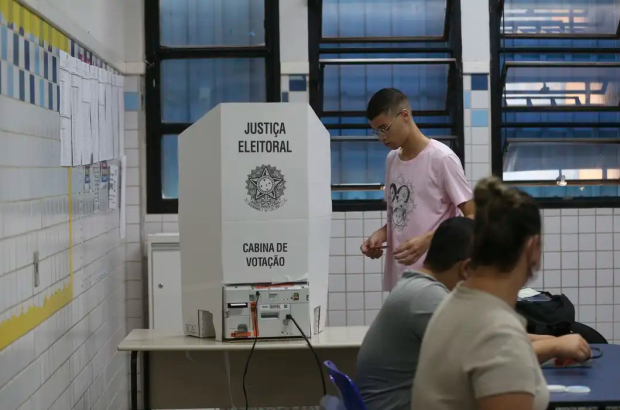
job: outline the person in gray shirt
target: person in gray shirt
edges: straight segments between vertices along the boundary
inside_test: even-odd
[[[474,220],[463,217],[453,217],[441,223],[435,233],[422,268],[405,272],[385,301],[379,313],[371,325],[363,341],[357,358],[355,382],[368,410],[410,410],[413,380],[417,369],[422,341],[429,321],[438,307],[460,281],[467,279],[467,267],[473,247],[474,233]],[[588,350],[587,342],[577,333],[559,337],[528,335],[540,364],[552,358],[570,358],[579,362],[584,360],[582,352]]]
[[[368,410],[410,409],[412,383],[417,366],[421,344],[428,323],[436,309],[458,282],[466,278],[466,265],[472,249],[474,230],[474,220],[462,217],[456,217],[447,220],[440,224],[433,237],[423,267],[415,271],[409,270],[405,272],[385,301],[379,313],[371,325],[360,348],[357,359],[355,382],[366,405]]]

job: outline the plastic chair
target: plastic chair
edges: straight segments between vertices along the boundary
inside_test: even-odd
[[[346,410],[366,410],[366,408],[359,392],[357,388],[349,376],[338,370],[337,366],[332,361],[325,361],[324,364],[327,367],[329,376],[333,384],[337,387]]]

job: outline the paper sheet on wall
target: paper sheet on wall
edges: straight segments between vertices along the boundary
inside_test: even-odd
[[[106,136],[108,144],[108,160],[115,158],[114,134],[113,129],[113,119],[112,90],[113,88],[111,83],[112,79],[112,73],[106,73],[106,90],[105,101],[106,123]]]
[[[60,104],[59,109],[61,117],[60,120],[60,134],[61,146],[60,165],[69,167],[73,166],[72,138],[71,121],[71,87],[72,83],[71,70],[71,66],[76,62],[66,53],[60,50],[59,61],[59,96]]]
[[[90,66],[89,71],[89,76],[91,97],[90,104],[90,115],[91,133],[93,152],[93,163],[99,162],[100,158],[99,126],[98,115],[98,107],[99,103],[98,96],[98,68],[94,66]]]
[[[82,105],[80,92],[81,84],[81,78],[76,74],[72,74],[71,101],[71,120],[72,142],[73,162],[73,166],[77,166],[82,164],[82,159],[83,143],[82,145],[83,128],[80,114]]]
[[[72,146],[71,141],[72,137],[71,132],[71,119],[66,117],[60,117],[60,128],[61,150],[61,166],[71,167],[73,165],[72,156]]]
[[[91,169],[92,175],[92,185],[94,193],[94,213],[100,213],[100,203],[101,197],[100,199],[101,168],[101,163],[95,163]]]
[[[109,192],[108,186],[109,180],[109,164],[106,160],[101,163],[101,181],[100,185],[101,195],[101,201],[100,205],[101,207],[101,211],[107,211],[109,207],[109,202],[108,198]]]
[[[106,137],[106,123],[105,100],[105,82],[106,74],[104,70],[98,68],[98,98],[99,102],[98,107],[99,138],[100,150],[100,160],[108,160],[108,143]]]
[[[126,177],[127,163],[126,156],[122,155],[121,158],[121,165],[119,179],[120,177],[120,187],[121,185],[120,194],[120,238],[124,239],[126,235]]]
[[[109,191],[108,195],[109,201],[109,209],[117,209],[118,205],[119,183],[118,185],[119,179],[119,169],[118,165],[110,165],[109,170]]]
[[[71,107],[70,103],[71,95],[71,75],[70,71],[61,68],[59,72],[59,79],[60,105],[59,109],[61,117],[71,118]]]
[[[119,135],[119,115],[118,102],[119,88],[116,86],[112,86],[112,102],[111,106],[112,114],[112,129],[114,144],[114,158],[118,158],[120,154]]]
[[[80,90],[82,98],[81,110],[80,112],[83,129],[83,140],[82,163],[84,165],[89,165],[92,163],[93,149],[91,126],[91,121],[90,114],[91,116],[90,104],[91,100],[90,73],[90,67],[85,63],[79,62],[80,69],[79,74],[81,78],[81,85]]]
[[[118,76],[118,84],[117,82],[119,88],[118,101],[119,135],[119,155],[122,156],[124,155],[125,145],[125,132],[124,117],[125,113],[124,102],[124,76]]]

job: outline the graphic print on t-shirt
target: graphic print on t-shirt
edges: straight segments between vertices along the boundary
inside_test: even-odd
[[[401,174],[395,181],[390,184],[390,193],[388,206],[390,210],[390,217],[393,229],[400,230],[404,229],[408,224],[410,214],[416,207],[413,199],[414,193],[414,189],[410,181],[406,181]]]

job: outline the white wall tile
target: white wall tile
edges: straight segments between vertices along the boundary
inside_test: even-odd
[[[543,250],[546,252],[559,252],[562,250],[561,239],[561,235],[557,234],[544,234],[543,237]]]
[[[611,287],[599,287],[601,288],[596,288],[596,303],[602,305],[611,305],[614,303],[613,298],[613,288]]]
[[[582,269],[592,269],[596,268],[596,252],[579,252],[579,268]]]
[[[575,234],[579,232],[579,218],[575,216],[564,216],[566,210],[562,210],[562,214],[561,229],[563,234]]]
[[[346,278],[346,291],[349,292],[362,292],[364,289],[364,275],[360,274],[356,274],[354,275],[347,275]]]
[[[579,321],[582,322],[595,322],[596,320],[596,307],[594,306],[579,306]]]
[[[346,237],[345,236],[345,227],[344,220],[333,219],[332,221],[331,232],[331,237],[340,238]]]
[[[361,238],[364,236],[363,229],[363,220],[359,219],[347,219],[345,222],[345,233],[348,238]]]
[[[561,267],[561,253],[559,252],[545,252],[544,255],[544,267],[545,271],[547,270],[560,269]]]
[[[329,282],[328,284],[330,293],[331,292],[345,292],[346,290],[345,280],[346,276],[344,275],[336,275],[330,274],[328,280],[329,278]]]
[[[613,249],[613,234],[609,233],[597,233],[596,238],[596,250],[601,251],[612,251]]]
[[[614,278],[613,274],[613,270],[609,269],[598,269],[596,273],[596,286],[613,286],[613,282]]]
[[[365,291],[370,292],[381,291],[382,289],[382,275],[380,274],[365,274],[364,277],[365,284],[364,289]]]
[[[579,254],[576,252],[562,252],[562,269],[578,269],[579,267]]]
[[[561,218],[559,217],[554,216],[554,217],[545,216],[543,220],[543,230],[545,234],[559,234],[561,231]]]
[[[346,274],[359,274],[364,272],[364,256],[346,256]]]
[[[583,270],[579,270],[579,286],[584,287],[591,287],[596,286],[596,271],[592,270],[582,269]]]
[[[611,216],[596,216],[596,232],[601,233],[613,232],[613,217]]]
[[[571,234],[562,234],[561,237],[561,245],[562,251],[566,252],[573,251],[577,251],[579,248],[579,235]]]
[[[345,239],[343,238],[331,238],[330,245],[330,255],[333,256],[342,256],[346,255],[345,248]]]
[[[348,292],[346,295],[346,306],[348,311],[355,310],[364,310],[364,292]]]
[[[369,273],[382,273],[383,261],[382,259],[376,259],[364,258],[364,272],[368,274]]]
[[[602,269],[610,269],[614,267],[614,259],[613,261],[614,256],[613,252],[607,251],[603,252],[597,252],[596,255],[596,264],[597,268]]]
[[[346,311],[336,311],[330,310],[328,313],[328,325],[331,326],[345,326],[347,325],[346,320]]]
[[[562,278],[561,271],[559,270],[545,270],[544,275],[544,284],[545,288],[553,287],[554,288],[558,288],[562,286]]]
[[[344,293],[331,293],[330,291],[329,296],[329,301],[328,299],[329,306],[329,310],[346,310],[346,294]]]
[[[578,236],[579,240],[579,250],[582,251],[594,251],[597,249],[596,246],[596,234],[592,233],[593,234],[581,234],[581,232]]]
[[[357,311],[349,311],[351,310],[347,311],[347,326],[363,326],[365,322],[365,317],[364,312],[363,310]]]
[[[613,306],[609,305],[610,306],[598,305],[597,304],[596,311],[596,321],[599,322],[613,322]]]
[[[580,288],[579,291],[579,302],[577,302],[581,305],[592,305],[596,304],[596,288]],[[583,322],[583,319],[579,319],[582,320]]]
[[[332,274],[342,274],[346,273],[345,262],[345,257],[343,256],[330,256],[329,263],[329,273]]]
[[[381,292],[366,292],[365,295],[365,309],[377,310],[381,308],[383,301]]]
[[[596,217],[594,216],[586,215],[582,215],[580,212],[579,221],[579,233],[595,233],[596,231]]]
[[[575,287],[579,286],[579,272],[576,270],[562,270],[561,273],[562,277],[561,278],[562,287]]]

